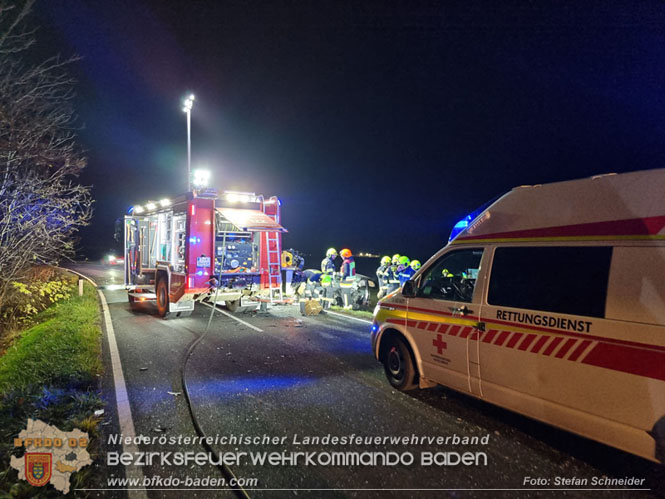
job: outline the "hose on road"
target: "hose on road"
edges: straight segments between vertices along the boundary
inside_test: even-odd
[[[181,381],[184,397],[187,404],[190,416],[197,434],[202,440],[203,447],[211,454],[215,452],[211,445],[207,443],[207,437],[200,425],[194,411],[188,388],[185,372],[188,360],[198,344],[202,341],[209,331],[214,312],[215,312],[219,286],[217,286],[211,311],[205,331],[190,344],[184,358],[181,368]],[[231,469],[224,463],[216,465],[228,482],[232,481],[237,484],[237,478]],[[245,499],[251,498],[242,486],[237,485],[230,488],[238,498]]]

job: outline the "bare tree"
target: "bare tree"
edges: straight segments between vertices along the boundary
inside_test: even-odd
[[[92,215],[90,189],[77,183],[77,177],[86,164],[86,160],[76,142],[76,117],[72,105],[75,81],[68,75],[67,68],[74,59],[61,59],[58,55],[35,65],[28,62],[29,51],[34,42],[34,32],[28,29],[26,20],[34,0],[20,3],[0,0],[0,310],[12,281],[19,280],[34,263],[54,263],[73,255],[73,237],[78,228],[88,224]]]

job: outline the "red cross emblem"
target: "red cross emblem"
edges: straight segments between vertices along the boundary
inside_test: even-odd
[[[441,334],[437,334],[437,338],[432,341],[433,347],[434,345],[437,349],[437,354],[442,354],[444,349],[447,349],[447,343],[442,340],[442,336]]]

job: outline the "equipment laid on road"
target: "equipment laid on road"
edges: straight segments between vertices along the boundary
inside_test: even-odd
[[[665,169],[660,169],[515,188],[483,210],[455,225],[450,243],[426,262],[402,288],[378,302],[371,333],[373,353],[384,365],[386,376],[393,387],[403,390],[440,384],[536,419],[657,462],[665,463],[665,178]]]
[[[196,299],[211,299],[211,290],[217,288],[216,301],[223,301],[231,312],[237,310],[243,300],[256,304],[283,302],[281,266],[281,234],[286,231],[280,224],[280,200],[274,196],[267,199],[258,194],[227,191],[218,196],[216,189],[207,189],[188,193],[172,200],[166,199],[132,207],[124,219],[125,271],[125,283],[131,303],[155,299],[161,317],[190,315]]]

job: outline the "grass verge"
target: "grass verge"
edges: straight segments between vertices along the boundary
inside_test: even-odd
[[[91,444],[88,450],[94,462],[98,437],[98,419],[93,416],[95,410],[104,407],[98,389],[98,377],[102,372],[101,355],[101,319],[96,289],[85,282],[83,297],[74,292],[72,297],[56,304],[39,314],[34,325],[20,333],[12,345],[0,359],[0,426],[3,430],[0,440],[0,495],[7,494],[14,497],[45,497],[61,495],[51,487],[35,488],[25,482],[17,480],[17,472],[9,466],[10,454],[21,455],[22,450],[13,448],[13,439],[26,425],[28,418],[39,419],[64,431],[70,431],[76,427],[89,434]],[[90,467],[86,467],[71,476],[71,489],[83,486],[91,477]]]

